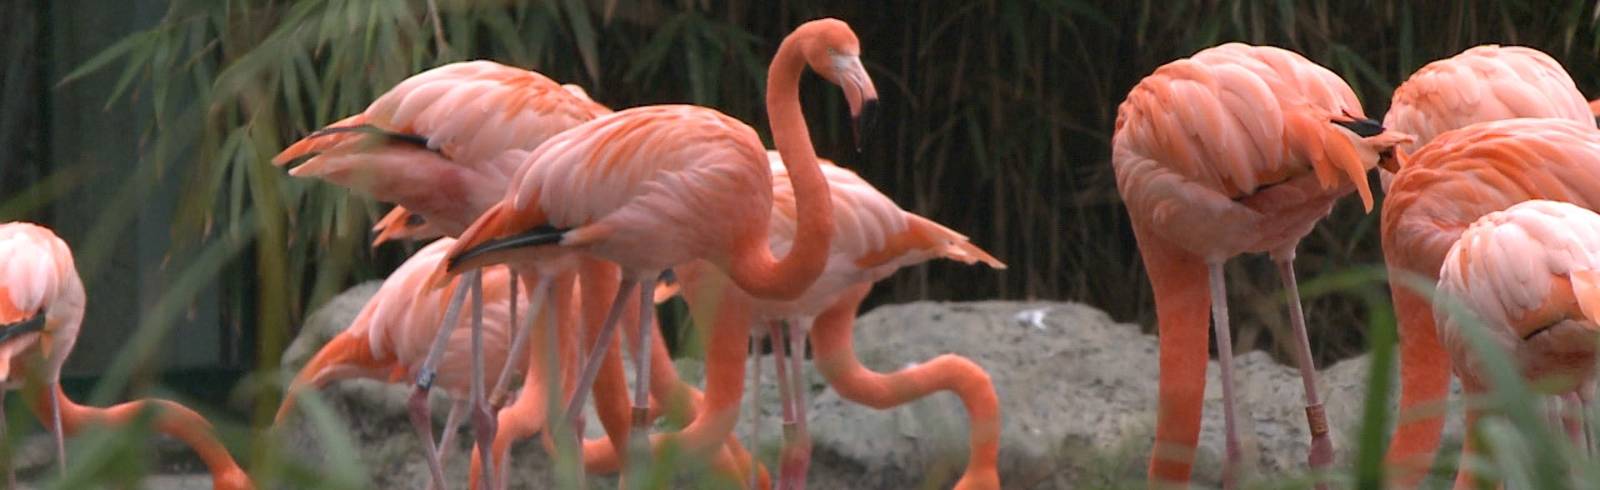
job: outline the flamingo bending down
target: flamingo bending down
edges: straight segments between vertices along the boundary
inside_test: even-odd
[[[381,201],[394,202],[422,216],[427,224],[447,236],[457,236],[492,204],[523,156],[519,151],[530,150],[559,132],[609,112],[576,87],[562,86],[537,73],[486,61],[447,64],[408,78],[378,98],[363,113],[341,120],[296,142],[273,159],[276,165],[304,162],[289,171],[296,177],[315,177],[368,194]],[[427,446],[433,444],[426,399],[450,330],[442,328],[421,368],[410,404],[411,420]],[[471,416],[480,448],[490,448],[495,420],[484,393],[482,370],[474,368]],[[566,265],[548,264],[535,272],[544,291]],[[444,485],[442,470],[430,449],[426,455],[435,487]],[[447,312],[458,312],[469,288],[457,288]],[[447,313],[445,323],[454,326],[457,314]],[[481,350],[481,341],[473,340],[474,352]],[[482,331],[474,321],[472,332]],[[468,283],[482,286],[475,277]]]
[[[496,480],[503,488],[507,482],[510,443],[542,432],[547,449],[555,450],[549,431],[540,431],[546,421],[546,401],[547,378],[552,380],[557,372],[564,378],[564,386],[571,390],[576,369],[572,368],[573,340],[569,333],[575,331],[577,305],[574,301],[574,278],[556,278],[546,309],[533,314],[553,314],[558,325],[550,325],[551,318],[539,317],[546,335],[535,340],[534,355],[529,357],[522,388],[515,402],[498,411],[493,450]],[[682,382],[678,377],[661,336],[653,334],[651,379],[652,398],[665,401],[667,413],[691,418],[698,412],[701,396],[699,391]],[[401,207],[395,207],[373,230],[378,233],[374,246],[388,240],[426,238],[432,230],[421,217]],[[582,455],[589,473],[608,473],[617,471],[619,461],[610,440],[584,440]],[[747,474],[751,468],[740,466],[749,456],[731,436],[727,454],[720,454],[716,464],[730,473]],[[506,391],[508,378],[515,365],[507,364],[490,396],[490,405],[499,407]],[[469,474],[470,488],[479,488],[480,457],[474,453]],[[559,367],[544,365],[540,355],[548,349],[558,353]],[[756,468],[757,472],[751,474],[764,481],[763,469]],[[454,424],[447,424],[447,433],[454,433]],[[627,340],[636,341],[632,331],[625,330],[630,334]],[[330,380],[313,381],[318,386]],[[353,362],[347,361],[340,364],[354,366]],[[329,346],[340,343],[337,337]],[[444,438],[439,454],[444,452]],[[366,352],[343,348],[350,352]],[[522,346],[519,338],[514,345]],[[367,377],[381,377],[379,373]]]
[[[1409,155],[1441,133],[1479,122],[1522,117],[1544,117],[1568,119],[1593,124],[1594,118],[1571,77],[1556,60],[1536,49],[1517,46],[1482,45],[1468,49],[1452,57],[1431,62],[1415,72],[1394,91],[1390,107],[1383,120],[1383,127],[1415,136],[1415,140],[1396,147]],[[1393,179],[1392,169],[1380,168],[1379,174],[1386,193]]]
[[[1383,125],[1388,129],[1414,135],[1416,140],[1396,147],[1402,155],[1411,154],[1445,132],[1482,122],[1523,117],[1543,117],[1568,119],[1593,129],[1595,121],[1569,74],[1552,57],[1531,48],[1488,45],[1471,48],[1450,58],[1434,61],[1418,70],[1396,89]],[[1426,409],[1443,403],[1448,395],[1449,367],[1436,356],[1414,354],[1411,348],[1439,349],[1417,341],[1421,335],[1432,339],[1432,326],[1411,327],[1403,313],[1399,330],[1402,338],[1400,420],[1386,458],[1397,471],[1395,481],[1405,486],[1415,486],[1425,475],[1438,446],[1444,419]],[[1379,170],[1385,192],[1390,192],[1395,169],[1386,168]],[[1401,302],[1401,289],[1393,289],[1397,307]]]
[[[1223,480],[1230,486],[1240,450],[1234,420],[1231,354],[1222,265],[1230,258],[1248,252],[1269,252],[1289,295],[1290,318],[1298,339],[1296,354],[1304,384],[1312,443],[1309,462],[1314,469],[1325,469],[1334,458],[1325,416],[1316,392],[1315,375],[1292,263],[1297,244],[1353,185],[1368,210],[1373,204],[1365,175],[1392,146],[1407,139],[1365,118],[1354,94],[1338,76],[1289,50],[1230,43],[1164,65],[1139,83],[1120,106],[1113,141],[1113,166],[1155,295],[1160,335],[1160,387],[1156,439],[1148,470],[1152,481],[1187,482],[1199,433],[1207,354],[1206,308],[1212,308],[1221,365],[1228,454]]]
[[[1382,243],[1390,278],[1413,275],[1435,283],[1449,250],[1473,222],[1490,213],[1531,199],[1547,199],[1571,203],[1592,210],[1600,206],[1600,135],[1591,124],[1566,120],[1525,118],[1480,123],[1444,133],[1410,157],[1397,174],[1382,212]],[[1414,400],[1443,400],[1447,393],[1451,361],[1439,338],[1433,309],[1427,297],[1391,280],[1400,337],[1401,370],[1406,391],[1402,392],[1402,415],[1394,447],[1424,447],[1426,452],[1390,454],[1391,463],[1410,470],[1400,475],[1403,486],[1410,486],[1431,463],[1443,418],[1443,405],[1437,402],[1429,413],[1419,413],[1424,407]],[[1399,440],[1419,433],[1429,436],[1424,440]],[[1407,432],[1408,424],[1426,431]],[[1406,399],[1420,392],[1429,397]]]
[[[969,464],[957,488],[1000,488],[997,470],[1000,427],[998,401],[988,375],[976,363],[952,354],[887,376],[875,373],[857,363],[850,345],[854,315],[871,284],[904,267],[939,258],[1003,269],[1005,265],[969,242],[965,236],[900,208],[855,173],[824,160],[819,163],[831,194],[835,234],[826,269],[814,284],[794,300],[765,300],[742,294],[730,295],[741,304],[729,306],[750,311],[756,325],[768,325],[773,344],[784,423],[784,446],[780,469],[780,488],[803,488],[811,444],[805,426],[803,375],[804,339],[809,330],[813,338],[817,365],[831,385],[845,398],[879,409],[891,408],[939,390],[951,390],[961,397],[971,417]],[[795,190],[778,153],[769,152],[774,192],[769,238],[774,254],[785,253],[797,237]],[[684,291],[703,291],[707,274],[718,274],[707,262],[696,262],[676,269]],[[832,310],[839,310],[845,324],[820,331],[812,330],[812,320]],[[688,294],[692,310],[716,307],[702,294]],[[779,324],[787,323],[788,335],[781,334]]]
[[[41,421],[55,436],[58,463],[65,474],[64,437],[97,425],[123,425],[137,421],[145,411],[155,411],[154,429],[181,440],[198,453],[213,477],[213,487],[218,490],[253,489],[254,484],[215,437],[211,424],[195,411],[175,402],[157,399],[138,400],[103,409],[79,405],[70,400],[59,387],[60,370],[75,344],[84,314],[86,296],[69,247],[49,229],[29,223],[13,222],[0,224],[0,401],[6,391],[43,380],[45,384],[29,402]],[[15,474],[7,464],[7,488],[17,488]],[[0,420],[6,419],[0,403]]]
[[[291,382],[275,421],[281,424],[295,403],[296,396],[301,390],[319,388],[335,380],[360,377],[394,381],[414,376],[421,368],[446,314],[448,298],[437,290],[426,287],[424,280],[443,258],[453,239],[438,239],[420,250],[403,264],[388,278],[347,329],[339,333],[311,358]],[[485,268],[484,275],[488,282],[484,290],[483,335],[487,342],[483,352],[485,366],[494,373],[505,367],[517,370],[529,363],[540,362],[538,350],[526,361],[521,358],[522,349],[515,347],[510,315],[512,300],[504,267]],[[466,319],[459,319],[455,325],[449,325],[449,342],[440,360],[437,383],[454,401],[443,433],[433,453],[442,464],[451,446],[450,442],[470,401],[471,387],[471,332],[455,328]],[[524,312],[528,302],[520,299]],[[538,312],[530,312],[529,318],[537,317]]]
[[[622,265],[624,277],[597,340],[604,346],[634,285],[640,285],[640,340],[648,339],[655,280],[664,269],[705,258],[726,271],[739,288],[762,298],[795,298],[822,273],[833,231],[826,181],[821,176],[798,100],[799,77],[806,65],[843,89],[852,115],[858,117],[876,98],[875,89],[859,59],[859,42],[846,23],[829,18],[800,25],[781,45],[769,71],[767,104],[776,146],[788,165],[796,188],[799,238],[781,261],[770,253],[767,234],[772,196],[771,176],[760,140],[749,126],[714,110],[693,106],[649,106],[626,110],[578,126],[543,143],[523,165],[505,199],[465,232],[451,255],[450,273],[481,264],[497,262],[528,263],[556,253],[583,252]],[[680,443],[687,454],[701,454],[727,437],[737,418],[748,332],[746,321],[736,321],[714,333],[715,344],[708,350],[706,408],[696,420],[669,441]],[[601,356],[597,355],[583,369],[578,392],[565,413],[577,413],[585,401],[584,388],[593,382]],[[643,427],[649,411],[644,405],[646,383],[639,383],[634,393],[633,425]],[[649,380],[648,342],[640,341],[635,356],[639,380]],[[596,392],[597,404],[604,406],[606,393]],[[632,441],[640,444],[645,431],[640,430]]]
[[[1592,399],[1596,346],[1600,338],[1600,224],[1600,214],[1568,203],[1532,199],[1483,216],[1471,224],[1449,251],[1440,270],[1437,295],[1453,300],[1434,303],[1439,335],[1468,394],[1481,395],[1489,389],[1492,380],[1467,339],[1465,322],[1480,321],[1490,342],[1514,359],[1526,379],[1546,386],[1550,393],[1578,399],[1579,415],[1587,426],[1588,401]],[[1469,465],[1461,465],[1456,488],[1478,488]],[[1567,426],[1569,437],[1587,449],[1588,430]],[[1469,408],[1467,420],[1469,432],[1476,432],[1475,422],[1482,414]],[[1469,450],[1475,437],[1465,437]]]

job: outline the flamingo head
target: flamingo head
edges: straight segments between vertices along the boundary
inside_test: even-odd
[[[845,22],[829,17],[808,22],[797,28],[792,36],[801,41],[802,51],[809,66],[821,76],[840,87],[844,93],[854,123],[857,146],[859,151],[863,130],[871,127],[876,113],[877,91],[860,58],[860,43],[855,33]]]

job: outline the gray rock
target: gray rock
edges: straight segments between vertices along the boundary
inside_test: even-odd
[[[1136,325],[1116,323],[1101,311],[1079,304],[1036,302],[918,303],[881,307],[858,319],[855,339],[859,357],[868,368],[890,370],[945,353],[959,353],[986,367],[1002,402],[1001,478],[1008,488],[1141,487],[1153,435],[1157,388],[1157,338],[1141,334]],[[965,413],[957,397],[945,392],[894,410],[878,411],[845,401],[829,389],[815,395],[809,418],[814,440],[812,479],[821,488],[945,488],[958,477],[966,458]],[[1235,364],[1246,460],[1255,462],[1257,476],[1303,474],[1309,444],[1299,372],[1258,351],[1236,356]],[[1351,462],[1367,383],[1366,356],[1335,363],[1318,376],[1340,464]],[[1218,364],[1214,359],[1208,367],[1205,412],[1194,478],[1197,483],[1219,485],[1224,442]],[[1454,428],[1446,434],[1448,444],[1459,444]],[[1032,324],[1025,312],[1042,319]]]
[[[949,352],[967,356],[987,368],[1001,399],[1003,419],[1001,473],[1007,488],[1141,487],[1153,432],[1157,377],[1157,341],[1134,325],[1117,323],[1101,311],[1079,304],[1036,302],[918,303],[880,307],[859,319],[855,339],[859,357],[868,367],[888,371]],[[944,392],[893,410],[878,411],[843,400],[808,366],[809,422],[815,447],[809,478],[813,488],[938,488],[951,484],[965,465],[967,436],[964,410],[955,396]],[[294,455],[308,465],[326,464],[329,437],[349,437],[373,488],[415,488],[427,479],[419,442],[412,433],[403,408],[409,387],[356,379],[339,382],[320,392],[343,429],[318,430],[303,416],[292,417],[281,431]],[[1261,352],[1248,352],[1235,359],[1247,455],[1260,476],[1302,473],[1308,444],[1298,372]],[[1366,386],[1367,360],[1363,357],[1340,362],[1323,370],[1320,378],[1341,465],[1350,462]],[[328,338],[348,324],[375,288],[369,283],[346,293],[312,316],[284,359],[286,369],[302,364]],[[1194,478],[1200,484],[1219,483],[1223,442],[1217,362],[1209,364],[1206,407]],[[761,440],[751,446],[772,471],[781,441],[771,359],[763,356],[762,419],[753,421],[747,409],[737,431],[747,445],[752,424],[760,424]],[[537,441],[523,441],[513,449],[512,488],[548,488],[550,464]],[[465,481],[470,433],[464,426],[446,470],[451,481]],[[693,360],[679,360],[680,371],[688,381],[699,383],[701,366]],[[442,427],[448,404],[442,395],[434,395],[435,424]],[[615,479],[591,478],[594,487],[614,486]],[[588,434],[601,435],[591,416]]]

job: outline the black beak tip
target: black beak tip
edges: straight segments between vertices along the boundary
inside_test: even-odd
[[[1369,138],[1383,133],[1385,129],[1380,122],[1372,119],[1355,118],[1351,121],[1332,121],[1333,123],[1341,126],[1355,133],[1362,138]]]
[[[858,153],[862,150],[863,144],[863,137],[866,132],[871,130],[876,124],[878,109],[878,103],[877,99],[866,99],[863,103],[854,121],[854,134]]]

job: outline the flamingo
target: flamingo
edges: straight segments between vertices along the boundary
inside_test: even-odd
[[[499,262],[526,264],[555,254],[582,253],[620,264],[624,274],[605,322],[597,334],[597,345],[605,345],[632,290],[639,285],[639,338],[648,339],[656,279],[665,269],[703,258],[724,269],[739,288],[761,298],[795,299],[822,273],[833,232],[831,207],[798,100],[799,79],[805,65],[843,89],[851,114],[857,121],[878,96],[860,61],[859,41],[846,23],[826,18],[802,24],[782,42],[769,70],[767,104],[775,142],[796,186],[799,239],[781,260],[772,256],[767,234],[772,196],[771,176],[760,140],[749,126],[712,109],[686,105],[648,106],[624,110],[571,129],[543,143],[523,165],[504,199],[466,231],[451,253],[450,274],[475,265]],[[714,330],[707,358],[706,405],[697,419],[681,431],[652,441],[678,444],[687,454],[703,454],[731,432],[738,414],[749,323],[730,320]],[[587,399],[583,389],[593,383],[602,357],[597,354],[584,366],[578,390],[564,413],[578,413]],[[646,427],[646,383],[640,382],[633,396],[632,427]],[[649,342],[640,341],[635,350],[637,380],[649,380]],[[633,433],[629,443],[642,446],[645,429]],[[597,405],[606,406],[607,392],[596,389]]]
[[[1441,134],[1479,122],[1525,117],[1565,118],[1594,129],[1595,120],[1569,74],[1552,57],[1531,48],[1488,45],[1471,48],[1450,58],[1435,61],[1418,70],[1396,89],[1383,126],[1416,136],[1416,140],[1396,147],[1403,154],[1411,154]],[[1403,313],[1400,318],[1401,353],[1401,419],[1386,458],[1400,471],[1398,481],[1410,486],[1419,482],[1438,447],[1444,418],[1428,414],[1426,407],[1442,404],[1448,395],[1449,367],[1438,351],[1431,324],[1411,324],[1417,318]],[[1385,192],[1390,192],[1395,169],[1379,169]],[[1399,297],[1411,294],[1396,284],[1392,289],[1397,307],[1404,301]],[[1414,313],[1426,315],[1420,308]]]
[[[1452,57],[1431,62],[1415,72],[1394,91],[1390,107],[1383,120],[1383,127],[1415,136],[1415,140],[1397,147],[1410,154],[1441,133],[1478,122],[1521,117],[1549,117],[1594,122],[1594,118],[1571,77],[1556,60],[1536,49],[1518,46],[1483,45],[1468,49]],[[1387,192],[1393,178],[1392,169],[1380,168],[1379,173],[1383,188]]]
[[[404,263],[388,278],[347,329],[339,333],[312,357],[292,381],[277,415],[276,423],[282,423],[294,405],[297,394],[303,390],[319,388],[335,380],[358,377],[393,381],[413,376],[421,369],[437,331],[442,328],[448,299],[436,290],[424,287],[423,281],[442,259],[454,239],[444,238],[427,245]],[[506,277],[510,272],[504,267],[491,267],[483,272],[488,281],[484,291],[483,336],[486,341],[483,353],[485,366],[495,373],[508,366],[516,372],[520,366],[537,362],[538,351],[525,362],[513,336],[510,314],[512,298]],[[440,360],[438,384],[454,401],[434,455],[442,464],[451,446],[450,441],[460,423],[470,401],[471,373],[471,337],[469,331],[450,327],[449,342]],[[527,300],[520,300],[522,308],[527,306]],[[530,319],[540,313],[530,312]]]
[[[1368,210],[1373,205],[1365,174],[1385,152],[1408,138],[1365,118],[1352,90],[1337,75],[1293,52],[1279,48],[1228,43],[1167,64],[1139,82],[1119,108],[1113,140],[1113,167],[1155,295],[1160,337],[1160,389],[1156,435],[1148,472],[1152,482],[1187,482],[1198,437],[1207,360],[1205,310],[1212,308],[1222,373],[1227,456],[1223,480],[1230,486],[1239,455],[1223,265],[1227,259],[1248,252],[1269,252],[1288,294],[1290,318],[1298,340],[1296,356],[1304,383],[1307,417],[1312,439],[1309,463],[1314,470],[1328,467],[1334,457],[1324,412],[1316,392],[1315,375],[1292,264],[1296,245],[1353,185]]]
[[[1595,210],[1600,204],[1600,135],[1591,123],[1558,119],[1522,118],[1480,123],[1442,134],[1403,163],[1383,206],[1381,232],[1383,248],[1390,278],[1413,275],[1436,283],[1449,250],[1476,219],[1531,199],[1556,200]],[[1396,282],[1390,282],[1401,336],[1402,408],[1401,425],[1389,455],[1390,463],[1400,469],[1396,481],[1403,486],[1414,486],[1431,463],[1443,421],[1441,402],[1446,396],[1452,362],[1438,335],[1434,313],[1427,297]],[[1421,413],[1423,400],[1435,401],[1429,413]],[[1420,392],[1429,396],[1408,399]],[[1409,439],[1423,433],[1427,439]]]
[[[507,480],[505,471],[509,464],[509,448],[511,443],[541,431],[546,415],[546,378],[555,374],[541,376],[542,360],[530,356],[521,391],[515,401],[498,411],[493,450],[496,480],[503,488]],[[652,358],[652,399],[668,401],[666,411],[692,417],[697,413],[702,394],[679,379],[656,325]],[[547,345],[558,345],[560,370],[569,389],[575,369],[570,369],[573,340],[566,333],[574,330],[576,308],[573,279],[558,279],[551,293],[550,314],[556,317],[557,327],[545,329],[547,336],[533,352],[544,353]],[[361,341],[341,341],[343,333],[323,348],[335,360],[316,368],[310,362],[300,375],[306,385],[319,386],[333,380],[330,376],[342,369],[354,368],[365,359],[370,359],[370,349]],[[424,219],[398,205],[373,228],[377,235],[374,246],[390,240],[425,238],[436,233]],[[619,462],[609,440],[584,440],[583,453],[587,471],[594,474],[617,472]],[[748,459],[747,453],[730,436],[729,453],[719,456],[717,463],[726,473],[738,475],[751,471],[742,463]],[[507,374],[516,364],[507,364],[490,398],[492,405],[497,407],[506,390]],[[480,456],[473,454],[469,474],[470,488],[479,488]],[[382,378],[383,367],[368,369],[367,377]],[[280,422],[291,402],[287,398],[279,413]],[[555,444],[547,436],[543,441],[552,452]],[[446,435],[454,432],[455,423],[447,423]],[[447,440],[442,438],[440,445],[441,462]],[[326,372],[330,377],[310,377],[315,372]],[[764,482],[764,474],[750,473]],[[458,404],[452,408],[452,414],[463,408]],[[366,361],[384,367],[387,362]],[[414,328],[431,328],[414,323]],[[358,328],[353,327],[346,332],[356,332]],[[438,259],[430,253],[428,260]],[[451,415],[447,421],[459,420]],[[342,342],[350,345],[336,348]],[[341,366],[336,369],[325,366]]]
[[[138,421],[146,411],[155,411],[154,429],[183,441],[199,455],[213,477],[213,487],[218,490],[254,489],[253,483],[214,435],[211,424],[194,411],[178,403],[159,399],[143,399],[106,408],[82,406],[69,399],[59,385],[60,372],[77,339],[85,311],[86,295],[68,245],[47,228],[30,223],[14,222],[0,224],[0,387],[0,401],[5,392],[42,379],[47,384],[28,402],[43,424],[54,434],[60,471],[66,473],[64,437],[97,426],[124,425]],[[14,471],[7,465],[7,488],[17,488]],[[0,420],[6,419],[0,403]],[[0,425],[0,439],[5,432]]]
[[[1455,300],[1435,302],[1434,314],[1438,322],[1438,334],[1467,393],[1480,396],[1490,387],[1490,377],[1466,338],[1464,322],[1481,321],[1492,344],[1513,358],[1526,379],[1543,383],[1548,393],[1575,399],[1585,415],[1591,395],[1597,342],[1600,337],[1600,251],[1600,214],[1569,203],[1532,199],[1486,215],[1473,222],[1450,247],[1439,273],[1437,295]],[[1475,488],[1476,477],[1467,465],[1459,467],[1456,488]],[[1475,421],[1482,416],[1478,409],[1468,408],[1468,431],[1475,431]],[[1568,426],[1569,435],[1580,444],[1587,440],[1587,432]],[[1466,438],[1469,454],[1474,444],[1471,436]]]
[[[293,144],[274,158],[275,165],[299,164],[288,172],[293,176],[318,178],[400,205],[423,217],[425,223],[445,236],[457,236],[492,204],[527,151],[562,131],[611,111],[574,86],[563,86],[538,73],[483,60],[448,64],[411,76],[378,98],[363,112],[330,125]],[[428,449],[425,454],[436,488],[444,486],[442,469],[435,457],[427,396],[451,329],[441,328],[419,373],[409,405],[412,423]],[[470,413],[479,448],[490,448],[495,420],[485,396],[482,369],[475,369]],[[545,301],[553,279],[572,264],[548,263],[541,269],[532,271],[539,280],[533,289],[536,301]],[[469,288],[456,288],[444,321],[452,325]],[[474,366],[481,366],[481,355],[473,354]],[[481,350],[481,341],[473,340],[474,352]],[[475,321],[471,332],[482,332]],[[475,276],[467,283],[482,284]],[[482,299],[474,298],[475,311]]]
[[[971,417],[969,464],[956,488],[1000,488],[997,469],[1000,425],[997,396],[986,372],[977,363],[953,354],[885,376],[871,371],[856,362],[851,346],[854,315],[868,288],[857,288],[881,280],[901,268],[940,258],[1004,269],[1006,265],[968,242],[967,238],[932,221],[899,208],[895,203],[853,172],[822,159],[819,164],[831,194],[835,235],[824,274],[795,300],[764,300],[744,294],[731,295],[738,303],[724,302],[719,307],[747,309],[756,325],[767,325],[773,346],[784,425],[784,441],[780,469],[780,488],[804,488],[811,442],[807,433],[803,381],[804,338],[809,331],[814,341],[816,363],[828,382],[847,399],[880,409],[892,408],[939,390],[951,390],[961,397]],[[778,153],[768,151],[774,190],[769,238],[774,254],[784,254],[797,237],[795,189]],[[705,291],[706,275],[718,273],[709,263],[699,261],[676,269],[683,290]],[[831,309],[839,309],[850,323],[821,330],[812,330],[813,320]],[[704,293],[688,295],[692,309],[706,309],[715,306]],[[787,323],[787,335],[781,333],[780,325]]]

